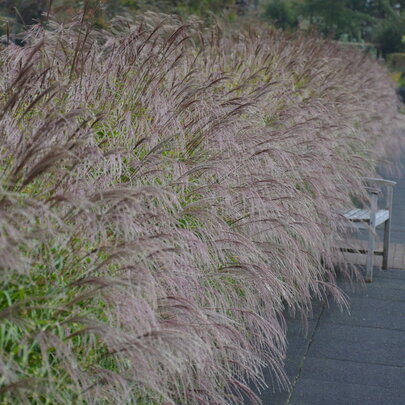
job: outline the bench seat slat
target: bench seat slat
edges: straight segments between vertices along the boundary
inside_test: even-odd
[[[357,212],[360,210],[358,209],[351,209],[353,210],[349,210],[344,213],[344,215],[347,219],[351,219],[355,217]]]
[[[353,209],[345,212],[344,215],[348,220],[355,222],[370,222],[370,210],[360,209]],[[378,210],[376,213],[376,226],[378,226],[385,222],[389,219],[389,211],[387,210]]]

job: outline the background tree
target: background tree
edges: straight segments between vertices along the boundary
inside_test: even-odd
[[[31,25],[37,22],[41,19],[41,15],[47,8],[49,1],[45,0],[2,0],[0,7],[0,11],[3,15],[15,20],[17,23],[25,25]]]
[[[4,35],[8,33],[14,34],[20,31],[25,27],[40,22],[42,13],[47,9],[48,0],[4,0],[0,2],[0,35]]]
[[[388,53],[401,51],[404,46],[402,39],[405,34],[405,0],[267,0],[262,3],[264,17],[271,20],[282,29],[292,29],[305,26],[315,27],[323,35],[337,39],[346,38],[351,41],[374,42],[384,56]],[[210,19],[212,15],[227,14],[233,16],[247,14],[257,7],[258,0],[2,0],[0,7],[0,17],[3,16],[0,34],[5,34],[7,23],[10,27],[12,33],[22,31],[25,25],[31,25],[41,21],[51,3],[52,13],[62,20],[86,9],[86,17],[98,27],[106,27],[110,19],[115,15],[127,12],[136,13],[150,10],[187,15],[191,13],[198,15],[206,19]]]
[[[299,22],[298,17],[297,6],[296,2],[279,0],[274,0],[266,6],[264,14],[265,17],[270,19],[276,23],[280,27],[284,29],[293,28],[297,27]]]
[[[314,27],[323,35],[338,39],[344,36],[350,40],[359,41],[373,41],[383,54],[399,51],[403,48],[402,38],[405,34],[405,0],[285,0],[272,0],[265,5],[264,17],[272,20],[275,24],[283,29],[296,26],[298,22]]]
[[[5,34],[7,24],[12,27],[12,32],[18,32],[24,30],[24,26],[28,26],[40,22],[51,5],[51,13],[61,19],[66,19],[85,10],[87,18],[97,26],[105,27],[112,16],[127,13],[139,13],[149,10],[173,14],[195,14],[207,19],[209,16],[229,13],[234,14],[244,15],[258,7],[258,0],[2,0],[0,4],[0,35]]]

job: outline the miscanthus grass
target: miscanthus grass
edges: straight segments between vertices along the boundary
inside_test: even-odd
[[[250,380],[262,385],[261,366],[270,365],[274,371],[274,384],[289,384],[282,369],[286,345],[283,310],[301,313],[303,320],[311,309],[311,297],[325,298],[329,293],[344,306],[346,300],[335,284],[335,269],[341,258],[335,248],[343,223],[339,213],[355,191],[361,192],[360,175],[369,174],[390,148],[398,149],[400,139],[394,134],[399,121],[396,96],[382,66],[364,54],[314,37],[290,36],[263,27],[240,29],[225,26],[205,27],[197,20],[182,22],[172,17],[148,14],[133,21],[116,19],[108,32],[95,31],[81,21],[59,25],[51,21],[46,30],[35,25],[26,35],[24,48],[11,43],[1,49],[0,64],[0,306],[0,395],[2,404],[220,404],[241,402],[242,393],[258,401],[249,387]]]

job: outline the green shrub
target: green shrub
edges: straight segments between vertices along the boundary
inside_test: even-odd
[[[389,66],[392,70],[403,72],[405,72],[405,53],[393,53],[387,55],[387,62]]]
[[[376,44],[379,48],[384,56],[391,53],[401,52],[403,48],[402,38],[405,30],[402,19],[398,21],[394,20],[384,20],[376,30],[374,34],[374,40]]]
[[[264,17],[272,20],[277,26],[283,28],[281,29],[296,28],[298,25],[298,17],[294,6],[291,2],[287,1],[279,0],[273,0],[267,5],[264,13]]]

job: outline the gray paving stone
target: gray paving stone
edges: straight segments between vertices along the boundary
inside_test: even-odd
[[[289,338],[288,341],[287,358],[291,356],[304,356],[308,349],[309,344],[311,339],[307,338],[303,338],[302,336],[295,336]]]
[[[347,311],[340,311],[335,304],[325,310],[322,317],[322,322],[372,327],[388,329],[405,330],[405,302],[400,302],[374,299],[370,298],[364,299],[355,297],[351,297],[351,304],[350,313]]]
[[[361,343],[365,341],[373,345],[378,345],[382,347],[397,347],[401,348],[404,347],[405,337],[405,331],[389,330],[377,328],[362,327],[347,325],[325,324],[321,323],[317,330],[315,338],[315,342],[325,339],[328,340],[338,340],[344,342],[348,342]]]
[[[359,298],[366,298],[364,299],[370,298],[378,300],[384,300],[401,302],[405,302],[405,288],[402,289],[398,288],[390,288],[386,286],[379,286],[377,280],[375,280],[376,284],[366,289],[357,291],[356,297]]]
[[[373,282],[364,286],[358,286],[354,292],[351,287],[342,286],[349,295],[349,296],[353,296],[356,298],[369,298],[381,300],[397,301],[401,302],[405,302],[405,281],[402,285],[395,280],[390,280],[387,284],[387,279],[382,280],[381,278],[374,277]]]
[[[260,396],[260,397],[262,401],[263,405],[287,405],[287,401],[289,396],[289,393],[285,392],[278,392],[264,391]]]
[[[264,405],[285,405],[289,396],[290,390],[284,390],[277,386],[272,379],[273,377],[270,370],[267,370],[265,377],[266,382],[269,388],[261,391],[260,397],[262,400]],[[303,356],[292,355],[288,355],[285,362],[285,371],[291,383],[295,381],[298,375],[303,363]],[[249,405],[249,402],[245,403]]]
[[[313,320],[308,321],[306,326],[301,320],[295,319],[287,319],[287,339],[298,336],[298,337],[302,337],[304,339],[311,335],[316,327],[317,321]]]
[[[262,399],[263,405],[287,405],[287,400],[289,396],[289,389],[285,390],[281,389],[277,383],[273,380],[273,376],[268,368],[264,376],[266,383],[268,387],[260,389],[260,392],[254,390],[258,396]],[[245,400],[245,405],[252,405],[252,402],[248,400]]]
[[[309,314],[308,312],[307,319],[309,321],[316,321],[319,317],[322,311],[325,303],[318,300],[315,300],[312,304],[312,309]],[[303,325],[303,323],[300,317],[300,314],[296,314],[296,316],[292,316],[291,314],[286,313],[285,315],[287,322],[294,321],[299,322],[302,330],[304,330]]]
[[[393,389],[389,389],[383,390],[381,394],[379,399],[380,401],[378,405],[404,405],[405,403],[405,391],[400,387]]]
[[[282,389],[277,383],[274,379],[274,375],[270,368],[264,369],[264,378],[268,388],[263,388],[259,391],[253,387],[251,387],[255,393],[259,395],[262,400],[264,405],[285,405],[289,396],[290,389]],[[295,381],[301,367],[302,363],[302,356],[293,356],[289,355],[286,359],[284,368],[287,376],[291,382]],[[245,405],[251,405],[251,401],[245,398]]]
[[[300,370],[304,363],[304,357],[302,356],[295,356],[291,355],[293,356],[287,356],[286,360],[285,361],[285,371],[291,383],[293,383],[295,378],[299,375]]]
[[[400,280],[404,282],[405,282],[405,270],[399,269],[381,270],[383,269],[376,267],[378,268],[374,268],[373,275],[373,282],[369,284],[366,284],[372,286],[374,281],[374,279],[381,280]],[[405,245],[401,245],[404,249],[404,254],[405,252]],[[364,269],[366,267],[364,266],[359,266]]]
[[[400,227],[402,228],[398,229],[399,228],[393,228],[391,234],[391,242],[394,243],[405,243],[405,228]]]
[[[345,340],[341,340],[334,338],[321,338],[317,335],[308,352],[308,356],[319,358],[324,358],[376,364],[403,367],[405,366],[405,346],[396,346],[382,345],[378,343],[372,343],[364,339],[360,342],[352,342]]]
[[[316,323],[315,321],[309,321],[306,329],[302,322],[296,319],[289,319],[287,322],[287,338],[288,342],[287,355],[285,360],[284,369],[287,376],[291,383],[294,381],[298,375],[303,362],[303,358],[308,348],[309,342],[309,338],[315,329]],[[285,405],[289,394],[289,390],[282,390],[274,380],[274,376],[270,368],[264,369],[264,379],[269,388],[262,389],[259,395],[265,405]],[[247,398],[244,404],[249,405],[252,404]],[[258,395],[259,393],[255,388],[254,390]]]
[[[300,379],[305,378],[314,380],[334,382],[344,384],[358,384],[371,387],[392,388],[402,387],[405,380],[405,369],[402,367],[397,367],[356,362],[331,359],[308,357],[305,362],[300,374]]]
[[[405,282],[405,270],[397,269],[393,269],[385,270],[377,269],[375,272],[374,276],[377,278],[386,279],[392,279],[401,280]]]
[[[399,290],[404,293],[405,287],[405,281],[399,281],[394,278],[385,278],[374,275],[373,282],[366,285],[366,288],[382,288]],[[364,286],[358,285],[356,290],[353,291],[347,287],[346,293],[352,296],[358,296],[357,292],[364,290]],[[400,271],[405,271],[404,269]]]
[[[382,389],[379,387],[373,387],[350,383],[326,382],[304,378],[300,378],[296,386],[289,405],[404,405],[404,399],[405,391],[400,391],[393,389]]]

